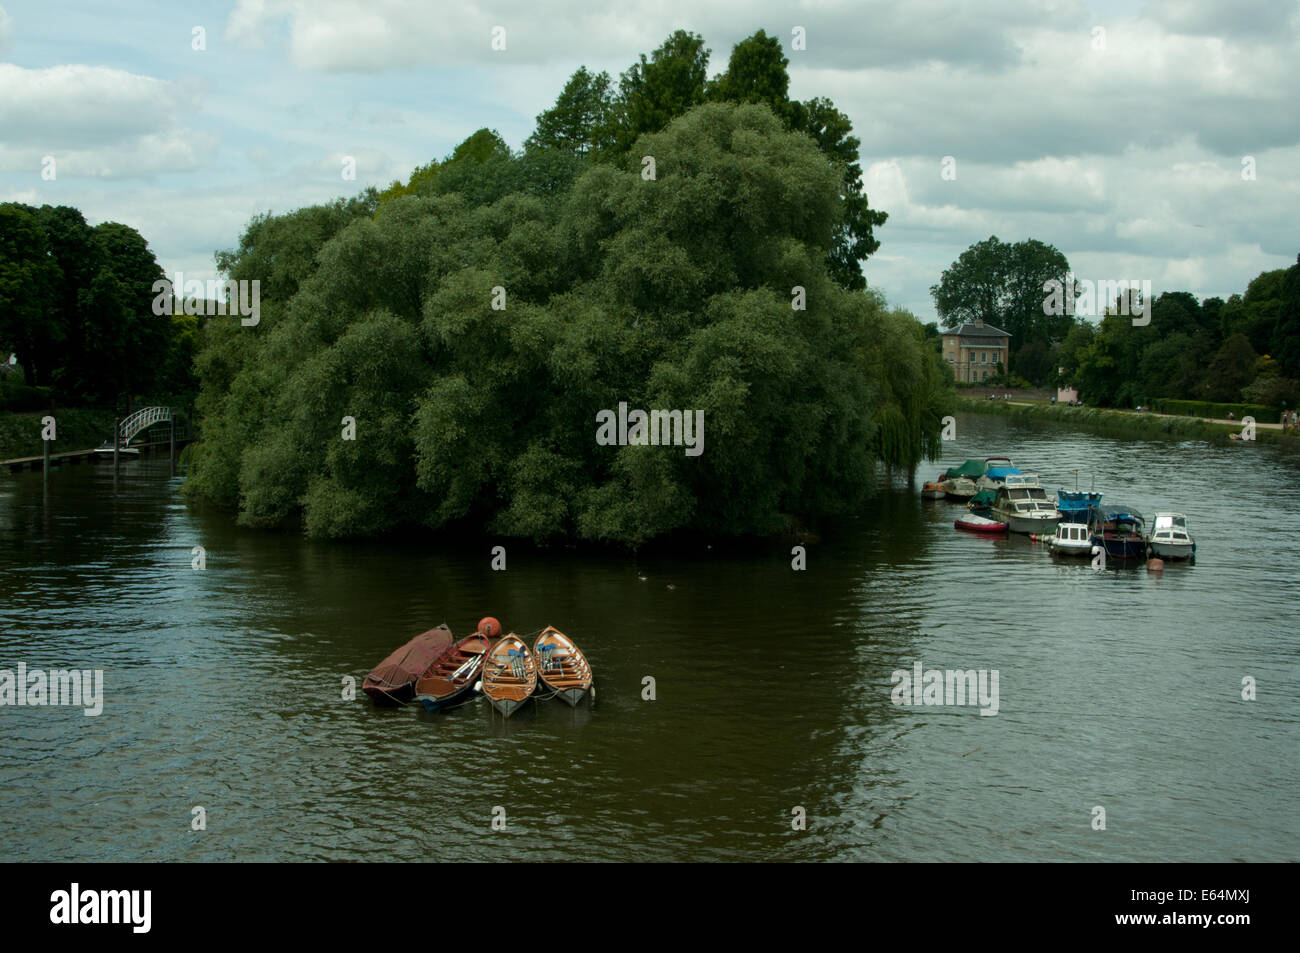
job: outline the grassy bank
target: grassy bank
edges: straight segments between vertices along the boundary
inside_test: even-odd
[[[1102,436],[1150,439],[1201,440],[1217,443],[1229,443],[1231,433],[1241,433],[1241,424],[1220,424],[1199,418],[1165,417],[1127,411],[1088,407],[1072,407],[1060,404],[1039,404],[1021,405],[998,401],[980,400],[957,396],[956,409],[960,411],[1010,417],[1020,419],[1060,422]],[[1294,434],[1284,434],[1278,430],[1256,428],[1256,440],[1260,443],[1274,443],[1300,446],[1300,439]]]
[[[42,417],[51,414],[56,418],[56,438],[51,447],[51,453],[56,453],[95,448],[112,435],[115,417],[112,410],[63,409],[54,411],[16,412],[0,412],[0,459],[40,455],[42,451]]]

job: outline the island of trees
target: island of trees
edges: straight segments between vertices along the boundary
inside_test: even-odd
[[[198,357],[202,440],[192,454],[186,493],[227,506],[249,527],[301,526],[318,538],[372,535],[407,526],[472,529],[506,536],[633,545],[683,532],[728,536],[772,534],[800,521],[853,512],[871,493],[880,467],[911,468],[936,450],[952,382],[919,322],[866,289],[859,263],[879,246],[874,231],[886,218],[868,206],[850,122],[828,100],[791,101],[781,44],[761,31],[735,47],[726,71],[710,78],[703,38],[679,31],[618,79],[578,69],[518,154],[487,128],[384,191],[254,220],[219,264],[229,279],[261,281],[261,321],[255,329],[213,319]],[[707,436],[702,456],[654,446],[606,446],[596,441],[598,415],[620,405],[703,410]]]

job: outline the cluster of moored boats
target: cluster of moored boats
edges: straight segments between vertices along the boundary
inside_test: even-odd
[[[556,697],[575,707],[586,697],[594,698],[594,680],[590,664],[574,642],[551,625],[538,632],[531,646],[513,632],[503,636],[500,624],[494,617],[482,618],[475,633],[457,641],[445,624],[420,634],[386,657],[363,681],[363,690],[377,705],[396,705],[420,702],[430,711],[446,710],[473,700],[480,692],[504,717],[510,717],[531,698]]]
[[[940,474],[936,480],[924,483],[921,494],[928,499],[943,499],[966,503],[968,513],[954,521],[957,529],[984,534],[1021,533],[1046,544],[1053,555],[1085,557],[1103,549],[1107,558],[1122,560],[1150,559],[1194,561],[1196,546],[1183,513],[1158,511],[1149,529],[1144,515],[1130,505],[1104,504],[1101,492],[1058,489],[1053,500],[1034,473],[1024,472],[1004,456],[969,460]]]

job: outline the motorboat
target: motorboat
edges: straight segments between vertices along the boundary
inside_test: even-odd
[[[1122,560],[1144,559],[1147,552],[1147,541],[1145,527],[1145,519],[1141,513],[1132,507],[1113,504],[1099,507],[1090,526],[1092,543],[1103,547],[1107,558]]]
[[[1086,523],[1070,522],[1062,522],[1057,525],[1055,534],[1047,537],[1045,541],[1050,552],[1054,555],[1073,557],[1086,557],[1092,553],[1093,544],[1090,529]]]
[[[1169,512],[1157,512],[1154,517],[1154,522],[1149,536],[1148,543],[1152,554],[1166,560],[1195,560],[1196,544],[1187,525],[1187,518],[1183,513]]]
[[[1047,534],[1061,519],[1061,514],[1040,483],[1035,474],[1007,473],[1002,484],[997,490],[990,508],[990,518],[1007,523],[1011,531],[1026,534]]]

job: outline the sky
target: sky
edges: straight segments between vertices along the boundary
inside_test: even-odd
[[[396,0],[241,0],[213,3],[104,0],[84,10],[49,1],[0,0],[0,201],[76,206],[91,224],[116,220],[140,230],[168,274],[215,278],[214,251],[234,248],[249,218],[264,211],[282,212],[387,185],[487,126],[518,149],[579,65],[616,76],[678,28],[700,33],[711,51],[710,75],[724,70],[733,44],[761,29],[783,40],[794,98],[829,97],[854,123],[870,204],[890,217],[875,233],[882,247],[863,265],[868,284],[927,322],[936,318],[929,290],[965,248],[992,235],[1008,242],[1034,238],[1062,250],[1078,279],[1150,281],[1153,291],[1184,290],[1203,298],[1240,293],[1259,272],[1291,265],[1300,248],[1300,0],[1071,0],[715,2],[628,2],[611,12],[580,2],[400,2]],[[504,49],[492,49],[497,27],[504,28]],[[807,48],[793,48],[799,26]]]

